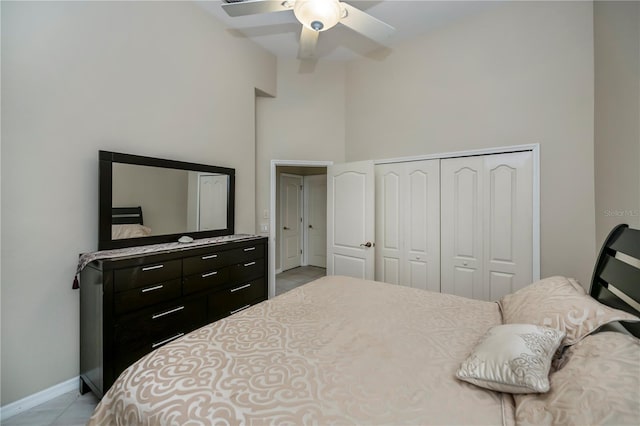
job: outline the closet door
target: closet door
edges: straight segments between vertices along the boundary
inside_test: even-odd
[[[439,160],[427,160],[421,161],[375,165],[376,181],[376,280],[434,291],[440,291],[440,223]]]
[[[441,160],[441,203],[442,291],[476,299],[496,300],[531,283],[532,279],[533,204],[533,154],[529,151],[523,152],[448,159]]]
[[[482,240],[483,232],[482,228],[484,161],[482,156],[445,159],[441,160],[441,292],[477,299],[484,299],[483,282],[483,247]]]
[[[402,247],[402,239],[404,238],[402,213],[404,209],[402,205],[404,200],[402,192],[406,179],[403,163],[375,165],[375,201],[376,241],[375,280],[395,284],[407,284],[402,275],[404,258]]]
[[[484,179],[485,183],[484,210],[484,255],[485,259],[484,276],[484,292],[486,300],[496,300],[531,283],[533,273],[532,269],[533,199],[532,193],[533,189],[533,157],[531,151],[484,156]]]
[[[404,164],[405,182],[402,186],[404,195],[403,210],[404,235],[403,256],[403,279],[406,284],[411,287],[440,292],[440,179],[439,160],[427,160],[425,161],[409,162]]]

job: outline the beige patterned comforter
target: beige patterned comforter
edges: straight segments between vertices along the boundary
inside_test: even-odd
[[[511,396],[478,388],[454,378],[455,371],[487,329],[502,322],[497,304],[380,283],[343,277],[325,277],[195,331],[145,356],[125,371],[106,394],[90,421],[90,425],[327,424],[514,424],[514,411]]]

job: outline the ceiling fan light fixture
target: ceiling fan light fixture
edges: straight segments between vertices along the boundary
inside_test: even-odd
[[[324,31],[336,25],[340,20],[343,14],[339,0],[296,0],[294,6],[294,13],[297,19],[306,27],[315,31]]]

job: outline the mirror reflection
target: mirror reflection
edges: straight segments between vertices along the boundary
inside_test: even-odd
[[[120,163],[113,162],[112,169],[112,240],[172,234],[185,234],[190,232],[220,230],[227,228],[227,213],[229,176],[225,174],[211,173]]]

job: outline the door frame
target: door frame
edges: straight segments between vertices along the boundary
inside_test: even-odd
[[[269,222],[269,233],[268,256],[269,267],[268,270],[268,298],[275,297],[276,271],[275,259],[276,250],[276,210],[276,180],[277,178],[276,169],[279,166],[306,167],[327,167],[333,165],[333,161],[294,160],[276,160],[271,160],[270,167],[270,199]]]

